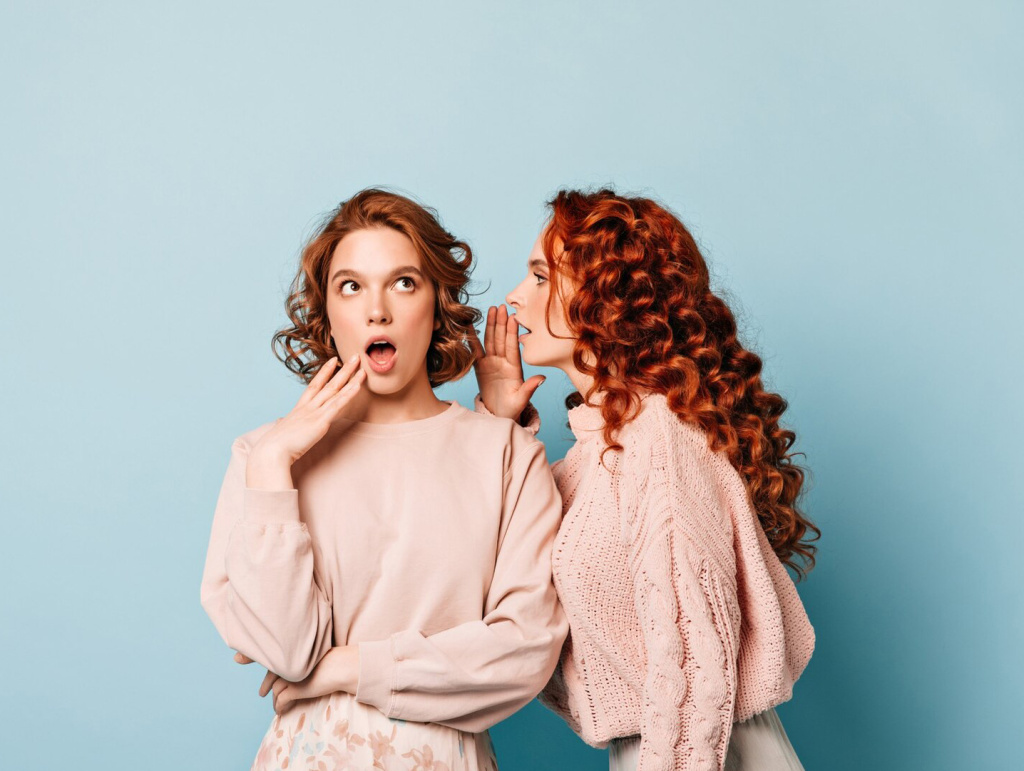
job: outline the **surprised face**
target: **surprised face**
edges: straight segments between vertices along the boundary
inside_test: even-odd
[[[382,395],[400,395],[422,381],[429,385],[426,359],[433,333],[440,326],[435,317],[436,292],[433,283],[423,271],[422,260],[411,239],[396,230],[382,227],[355,231],[344,236],[334,249],[328,273],[326,308],[331,335],[342,362],[357,353],[367,377],[366,386],[371,393]]]

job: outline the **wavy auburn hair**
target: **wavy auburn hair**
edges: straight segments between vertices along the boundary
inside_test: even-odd
[[[575,290],[562,300],[567,323],[576,338],[572,361],[579,371],[593,377],[593,388],[584,396],[574,392],[566,401],[569,407],[588,401],[595,392],[603,392],[604,439],[613,452],[623,448],[612,437],[640,411],[639,390],[665,394],[670,408],[680,419],[702,428],[713,451],[723,450],[745,483],[762,528],[779,559],[801,578],[813,567],[819,530],[795,505],[804,480],[804,470],[793,462],[794,432],[781,428],[778,420],[788,405],[780,395],[765,390],[761,380],[762,361],[738,341],[736,320],[724,301],[711,291],[708,267],[688,229],[668,209],[649,199],[624,197],[606,188],[593,193],[561,190],[549,204],[553,214],[541,237],[551,276],[561,274]]]
[[[441,324],[433,334],[427,356],[428,376],[432,387],[463,377],[472,365],[473,355],[465,340],[481,317],[480,311],[467,305],[472,256],[469,245],[457,239],[441,226],[436,212],[406,197],[381,189],[369,188],[341,203],[324,221],[303,250],[298,272],[292,283],[286,306],[291,325],[274,334],[272,345],[275,354],[289,369],[308,382],[324,363],[338,353],[331,338],[326,308],[327,278],[335,247],[347,234],[364,229],[390,228],[409,237],[421,258],[423,272],[432,282],[436,293],[435,318]]]

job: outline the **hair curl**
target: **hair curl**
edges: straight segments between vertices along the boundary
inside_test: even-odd
[[[777,556],[801,578],[814,566],[818,529],[795,505],[804,480],[804,470],[793,462],[794,432],[781,428],[778,421],[788,404],[780,395],[766,391],[761,381],[762,360],[738,342],[736,320],[724,301],[711,291],[709,270],[692,235],[675,215],[651,199],[622,197],[607,188],[594,193],[563,190],[548,204],[554,213],[541,238],[552,276],[562,273],[576,289],[563,305],[568,326],[576,338],[572,361],[578,370],[593,377],[593,388],[584,396],[574,392],[566,401],[570,408],[603,391],[604,438],[610,450],[622,450],[613,436],[640,411],[638,390],[665,394],[670,408],[681,419],[702,428],[713,451],[723,450],[744,481],[761,525]]]
[[[272,344],[276,357],[307,383],[327,360],[338,354],[331,336],[326,307],[327,278],[335,247],[348,234],[363,229],[390,228],[409,237],[421,258],[423,272],[433,283],[436,295],[435,318],[441,324],[433,334],[427,356],[428,377],[432,387],[461,378],[472,367],[473,355],[466,342],[481,317],[480,312],[467,304],[472,258],[471,248],[444,229],[435,211],[408,198],[383,189],[369,188],[343,202],[327,216],[303,250],[297,274],[292,282],[285,309],[292,324],[274,334]]]

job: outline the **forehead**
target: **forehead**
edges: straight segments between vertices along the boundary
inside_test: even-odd
[[[405,235],[390,228],[375,228],[355,231],[344,236],[335,248],[331,258],[330,273],[343,268],[367,274],[386,273],[396,266],[410,266],[422,269],[421,258],[412,241]]]

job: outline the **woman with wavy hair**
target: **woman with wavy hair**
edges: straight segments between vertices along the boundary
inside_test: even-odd
[[[537,375],[524,383],[520,358],[532,365],[562,368],[577,390],[567,400],[569,425],[577,441],[553,468],[565,511],[552,555],[555,585],[571,626],[558,668],[541,697],[591,746],[609,746],[612,771],[687,769],[802,769],[773,708],[788,699],[813,650],[814,634],[785,565],[801,576],[813,564],[815,527],[796,507],[804,472],[792,462],[794,434],[778,424],[787,402],[762,386],[760,359],[740,344],[732,312],[710,288],[708,268],[692,236],[677,217],[655,201],[601,192],[561,191],[550,204],[553,213],[528,258],[528,277],[506,297],[516,314],[489,308],[484,346],[474,339],[480,410],[517,419],[535,431],[540,423],[528,399],[544,379]]]
[[[237,438],[217,503],[201,589],[201,602],[239,663],[260,662],[268,671],[259,693],[273,692],[275,715],[253,763],[254,770],[301,768],[417,770],[496,768],[486,729],[531,700],[551,677],[568,628],[550,580],[550,551],[562,509],[541,443],[510,420],[483,416],[435,396],[432,388],[466,374],[474,358],[465,341],[480,313],[465,304],[472,251],[443,228],[432,211],[403,196],[371,188],[340,204],[305,248],[287,305],[292,324],[274,337],[280,358],[309,385],[289,414]]]

